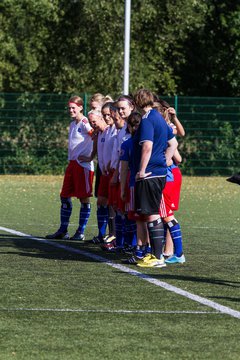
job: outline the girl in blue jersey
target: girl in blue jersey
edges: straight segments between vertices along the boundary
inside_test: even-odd
[[[136,249],[134,253],[129,259],[123,260],[124,263],[131,264],[137,264],[137,261],[143,258],[143,257],[149,249],[149,240],[147,228],[146,224],[141,217],[141,216],[136,213],[134,207],[134,196],[135,174],[135,169],[133,151],[133,138],[136,131],[140,124],[141,120],[141,114],[137,112],[132,112],[128,118],[127,123],[128,128],[129,132],[132,136],[121,145],[120,168],[120,178],[121,194],[121,198],[125,203],[125,210],[127,213],[128,219],[131,220],[136,221],[137,227],[137,245]]]
[[[164,250],[165,262],[170,264],[173,263],[185,263],[185,256],[183,255],[182,236],[181,228],[174,215],[174,211],[178,210],[179,205],[182,176],[178,165],[182,160],[182,159],[177,149],[173,157],[173,164],[167,168],[168,174],[166,180],[166,185],[163,191],[163,194],[160,206],[160,216],[163,218],[166,235],[166,241]],[[173,133],[182,136],[186,135],[184,129],[177,117],[175,109],[170,107],[168,103],[163,100],[153,105],[164,117],[169,127],[172,129]]]
[[[167,168],[172,162],[172,157],[177,147],[177,141],[172,132],[167,125],[163,117],[159,114],[157,110],[153,109],[154,101],[154,96],[152,92],[146,89],[141,89],[135,94],[134,98],[136,105],[144,113],[140,126],[135,135],[134,148],[134,157],[136,160],[135,207],[137,213],[143,215],[147,224],[148,231],[151,245],[151,255],[144,258],[142,262],[137,264],[139,267],[162,267],[166,266],[162,253],[162,249],[164,237],[164,230],[162,221],[159,214],[159,207],[162,195],[162,191],[165,185],[167,172]]]

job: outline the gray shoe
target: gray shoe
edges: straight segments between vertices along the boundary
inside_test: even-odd
[[[84,234],[81,234],[80,231],[77,230],[74,235],[69,239],[71,240],[75,240],[84,241],[85,239],[85,238]]]
[[[67,231],[63,232],[59,230],[56,231],[56,232],[52,234],[46,235],[46,239],[58,239],[67,240],[69,239],[69,235]]]

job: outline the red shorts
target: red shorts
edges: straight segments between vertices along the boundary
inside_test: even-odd
[[[101,175],[98,189],[98,196],[99,196],[103,197],[108,198],[109,194],[109,187],[110,177],[111,179],[110,175]]]
[[[173,215],[174,215],[174,213],[170,206],[170,205],[166,200],[164,196],[164,194],[162,194],[162,198],[160,203],[159,214],[161,218],[164,218],[169,217]]]
[[[92,186],[93,182],[94,172],[82,167],[77,161],[71,160],[68,165],[66,169],[62,188],[60,196],[65,198],[72,197],[81,198],[92,197]]]
[[[131,210],[134,210],[134,187],[129,188],[131,187],[129,186],[130,176],[130,170],[127,175],[126,183],[125,188],[126,200],[124,201],[122,200],[121,195],[121,186],[119,182],[118,195],[118,200],[117,204],[118,210],[122,211],[123,212],[128,212],[130,209],[131,206]],[[132,201],[133,198],[133,203]]]
[[[135,211],[134,191],[134,187],[132,186],[130,187],[128,187],[127,198],[127,200],[125,204],[125,210],[127,213],[128,218],[129,220],[140,221],[144,221],[145,217],[142,215],[137,214]]]
[[[135,204],[134,199],[134,188],[133,186],[126,188],[126,196],[125,211],[128,212],[134,212],[135,209],[134,204]]]
[[[119,185],[118,183],[113,185],[109,183],[108,201],[108,204],[114,208],[114,210],[117,210],[117,206],[118,198],[117,200],[118,192],[118,185]]]
[[[182,181],[182,177],[181,172],[179,168],[175,168],[171,170],[173,171],[174,181],[166,182],[165,188],[163,190],[162,199],[160,205],[159,213],[162,218],[170,216],[172,216],[174,211],[178,210],[179,206],[180,196],[181,185]]]
[[[117,189],[117,210],[120,210],[121,212],[125,212],[125,201],[122,200],[121,195],[121,187],[119,182]]]
[[[172,201],[173,205],[173,210],[175,210],[175,211],[179,209],[180,198],[180,194],[182,182],[182,175],[180,170],[177,166],[176,168],[172,169],[172,171],[174,178],[174,192]]]

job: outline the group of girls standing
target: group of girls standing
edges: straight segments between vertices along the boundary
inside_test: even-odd
[[[63,187],[61,193],[60,227],[55,233],[45,236],[48,238],[80,240],[81,241],[85,239],[84,231],[87,225],[91,209],[90,198],[93,194],[93,161],[95,157],[97,161],[95,168],[95,189],[94,194],[97,199],[97,210],[96,214],[98,229],[98,234],[90,241],[100,245],[103,250],[130,255],[122,261],[129,264],[141,264],[151,251],[147,226],[141,218],[135,211],[134,202],[135,171],[133,153],[133,142],[134,136],[141,122],[142,115],[135,106],[133,98],[128,95],[121,95],[115,101],[110,97],[98,93],[93,95],[90,101],[90,110],[87,117],[83,115],[83,103],[81,97],[71,97],[68,104],[70,116],[73,120],[70,125],[68,154],[69,162],[64,178]],[[185,258],[183,253],[181,228],[174,214],[179,205],[182,176],[178,166],[181,162],[181,156],[176,149],[172,160],[172,164],[168,167],[167,180],[163,193],[161,204],[159,204],[159,213],[164,222],[165,236],[165,246],[164,251],[165,263],[185,263]],[[164,101],[155,96],[154,108],[160,112],[175,135],[184,136],[185,133],[174,108]],[[79,218],[79,226],[74,235],[70,238],[68,228],[72,209],[71,196],[79,197],[81,204]]]

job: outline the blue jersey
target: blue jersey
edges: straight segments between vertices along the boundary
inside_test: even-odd
[[[167,168],[167,174],[166,181],[168,182],[172,182],[174,181],[174,177],[172,171],[172,169],[176,168],[178,166],[174,163],[174,159],[173,162],[173,164]],[[172,127],[168,124],[169,127],[172,132],[173,132],[173,127]]]
[[[120,160],[129,162],[128,163],[128,164],[130,171],[130,181],[129,185],[132,186],[134,186],[135,182],[135,168],[134,164],[133,147],[133,137],[130,137],[130,138],[123,142],[121,146],[121,151]]]
[[[153,109],[146,113],[143,117],[139,127],[135,135],[134,144],[134,157],[136,162],[136,166],[135,171],[138,173],[141,159],[142,145],[145,141],[150,141],[153,143],[152,152],[145,172],[151,172],[151,176],[166,176],[167,172],[167,167],[165,153],[168,146],[168,141],[174,137],[173,133],[160,113],[157,110]]]

